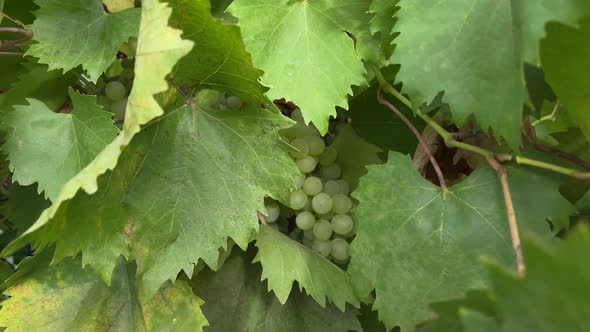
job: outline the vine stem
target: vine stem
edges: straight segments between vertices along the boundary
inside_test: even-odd
[[[425,153],[428,157],[437,175],[441,189],[444,191],[447,191],[447,187],[446,182],[444,176],[440,167],[420,133],[415,127],[395,106],[385,99],[384,99],[380,89],[377,92],[377,98],[378,102],[387,107],[395,113],[410,129],[414,134],[417,138]]]
[[[32,35],[32,31],[26,29],[11,27],[0,27],[0,32],[6,32],[19,34],[23,36],[22,38],[15,40],[13,40],[0,44],[0,50],[3,50],[8,49],[13,46],[16,45],[23,43],[31,39],[33,34]]]
[[[455,140],[454,135],[446,130],[430,117],[417,108],[413,108],[411,102],[395,89],[383,76],[379,69],[372,65],[373,70],[382,90],[390,94],[400,100],[406,106],[411,109],[438,133],[444,140],[446,145],[450,147],[454,147],[466,150],[483,156],[487,158],[495,156],[499,162],[511,161],[521,165],[526,165],[552,171],[581,180],[590,181],[590,172],[584,172],[569,168],[564,167],[520,156],[509,154],[502,154],[496,155],[491,151],[466,143]]]
[[[267,225],[267,223],[264,216],[261,212],[257,211],[257,215],[260,223],[264,225]]]
[[[516,217],[510,191],[508,179],[508,174],[506,168],[501,165],[495,157],[491,156],[486,159],[490,165],[498,174],[500,181],[504,198],[510,233],[512,245],[515,256],[517,268],[517,271],[520,275],[524,275],[526,271],[520,240]]]
[[[533,144],[534,148],[539,151],[554,154],[559,157],[572,162],[589,171],[590,171],[590,163],[583,160],[574,155],[568,153],[551,147],[536,143]]]

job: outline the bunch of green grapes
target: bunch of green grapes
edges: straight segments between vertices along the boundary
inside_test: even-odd
[[[287,224],[294,219],[295,229],[282,229],[321,255],[331,259],[336,263],[343,264],[347,262],[349,257],[348,252],[349,241],[354,234],[354,225],[350,212],[354,203],[349,196],[350,190],[349,183],[341,178],[342,174],[341,167],[336,163],[338,154],[334,148],[326,145],[324,140],[314,126],[305,125],[301,111],[298,109],[291,113],[291,119],[298,121],[296,125],[283,132],[283,136],[296,150],[290,153],[302,174],[294,175],[297,189],[291,193],[287,207],[282,207],[277,202],[268,200],[265,205],[268,212],[266,219],[267,223],[274,223],[283,216]]]
[[[112,112],[118,121],[123,121],[125,115],[125,111],[129,94],[133,83],[134,73],[133,67],[135,63],[130,59],[122,59],[118,65],[121,66],[117,72],[111,76],[105,75],[97,80],[95,93],[98,93],[98,104],[102,105],[104,110],[107,111]]]
[[[241,108],[244,104],[241,98],[237,96],[229,95],[219,91],[215,90],[207,89],[203,89],[198,92],[196,96],[196,101],[199,106],[205,109],[211,109],[224,111],[229,110],[237,110]]]

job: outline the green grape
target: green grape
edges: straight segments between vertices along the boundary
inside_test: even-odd
[[[333,228],[334,233],[342,235],[345,235],[349,233],[353,230],[353,222],[352,218],[348,215],[342,214],[336,214],[331,220],[332,230]]]
[[[243,103],[243,102],[240,97],[236,96],[229,96],[228,98],[227,96],[226,103],[227,105],[230,109],[235,110],[240,109]]]
[[[339,193],[340,193],[341,188],[338,182],[333,180],[330,180],[326,182],[323,187],[323,191],[327,194],[331,196],[333,196]]]
[[[343,265],[347,264],[349,260],[348,259],[342,260],[337,259],[333,257],[332,258],[333,262],[338,264]]]
[[[266,221],[270,223],[274,223],[278,218],[280,214],[280,208],[278,204],[274,201],[272,201],[264,205],[266,209],[268,214],[266,218]]]
[[[315,168],[317,164],[313,157],[309,156],[307,156],[303,158],[296,161],[296,164],[302,173],[308,173],[312,172]]]
[[[309,154],[313,156],[318,156],[322,154],[325,149],[325,144],[321,137],[315,136],[310,136],[306,137],[308,145],[309,145]]]
[[[339,193],[346,195],[350,194],[350,187],[347,181],[343,179],[341,179],[336,181],[339,185],[340,189]]]
[[[324,193],[320,193],[316,195],[315,195],[312,200],[312,207],[315,212],[319,214],[325,214],[331,211],[333,206],[332,199],[328,194]]]
[[[333,147],[326,147],[324,151],[319,157],[319,161],[320,165],[324,166],[328,166],[332,164],[336,161],[338,153],[337,152]]]
[[[350,198],[346,195],[342,194],[337,194],[332,197],[333,205],[332,209],[335,213],[340,214],[345,214],[349,212],[351,210],[352,206],[352,202]]]
[[[311,212],[303,211],[298,214],[296,218],[296,226],[303,230],[309,230],[313,228],[315,224],[315,217]]]
[[[117,120],[123,120],[125,116],[126,107],[128,98],[124,98],[124,99],[117,101],[111,103],[110,112],[112,112]]]
[[[323,186],[322,182],[319,178],[311,176],[311,177],[306,178],[305,183],[304,181],[303,189],[306,194],[310,196],[313,196],[321,192]]]
[[[300,123],[304,124],[304,118],[302,113],[300,109],[298,108],[291,113],[291,119]]]
[[[335,163],[328,166],[325,166],[320,169],[320,174],[323,179],[328,180],[336,180],[340,178],[342,172],[340,166]]]
[[[220,104],[219,106],[219,110],[222,111],[227,111],[228,109],[228,107],[224,104]]]
[[[304,190],[295,190],[297,191],[293,191],[290,195],[290,207],[295,210],[298,210],[303,208],[306,204],[308,200],[308,199],[307,195],[302,191]]]
[[[349,257],[348,253],[348,249],[349,245],[347,241],[343,239],[339,238],[336,238],[331,241],[331,253],[332,257],[338,260],[344,261],[345,260]]]
[[[127,92],[125,87],[121,82],[115,81],[111,81],[106,85],[105,90],[105,95],[112,101],[118,101],[126,97],[126,92]]]
[[[203,89],[198,92],[196,96],[196,104],[202,108],[216,109],[219,107],[221,95],[221,92],[215,90],[207,89]]]
[[[332,232],[332,227],[330,222],[329,221],[320,219],[318,222],[313,225],[313,232],[316,239],[321,240],[326,240],[330,239],[331,236],[333,231]]]
[[[295,182],[296,186],[297,189],[301,189],[303,187],[306,176],[302,174],[296,174],[292,176]]]
[[[133,68],[125,68],[120,74],[120,76],[121,80],[127,82],[132,80],[134,76],[134,72]]]
[[[313,240],[315,239],[315,235],[313,233],[313,229],[308,229],[310,230],[305,230],[303,234],[304,238],[308,239]]]
[[[319,132],[313,128],[302,123],[298,123],[289,129],[293,130],[292,131],[295,138],[296,137],[302,138],[315,135],[319,135]]]
[[[325,241],[317,240],[317,239],[313,241],[312,250],[316,251],[319,254],[324,257],[326,257],[330,254],[331,250],[331,242],[329,241]]]
[[[309,151],[309,147],[307,142],[305,139],[301,138],[297,138],[290,142],[290,143],[293,147],[297,149],[297,151],[293,151],[289,152],[292,157],[298,159],[299,159],[303,158],[307,156]]]

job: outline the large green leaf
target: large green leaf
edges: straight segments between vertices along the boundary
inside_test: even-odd
[[[347,302],[358,307],[359,303],[354,293],[349,276],[336,266],[315,252],[283,234],[268,227],[261,227],[256,240],[256,245],[258,249],[258,253],[253,262],[260,262],[263,268],[262,275],[263,280],[268,279],[268,288],[274,292],[281,303],[286,303],[294,282],[297,281],[301,290],[304,290],[324,308],[326,304],[326,297],[337,306],[340,310],[344,311]]]
[[[590,305],[588,301],[590,290],[587,286],[590,282],[590,268],[587,263],[587,254],[590,250],[590,234],[586,228],[579,228],[555,250],[546,249],[541,243],[529,239],[524,241],[523,248],[527,269],[526,276],[522,278],[507,270],[494,265],[490,266],[493,288],[502,321],[502,331],[543,332],[574,331],[586,331],[588,326],[587,319],[590,314]]]
[[[8,114],[6,122],[13,130],[2,149],[7,153],[13,175],[12,179],[24,185],[38,183],[39,192],[45,191],[45,196],[51,200],[55,199],[63,185],[91,162],[117,135],[119,131],[113,122],[111,113],[103,111],[101,107],[96,104],[96,97],[78,94],[70,88],[69,93],[74,110],[70,113],[56,113],[51,110],[42,102],[34,99],[28,99],[29,106],[15,106],[14,111]]]
[[[263,100],[263,95],[266,90],[258,80],[263,72],[253,67],[250,56],[245,50],[238,26],[232,25],[227,25],[211,16],[210,0],[168,0],[174,10],[170,21],[172,26],[183,30],[185,38],[194,41],[199,47],[192,50],[187,56],[180,60],[175,70],[174,77],[180,84],[222,90],[232,95],[237,95],[248,101],[259,102]]]
[[[572,27],[556,22],[550,22],[547,26],[547,35],[541,42],[541,59],[546,79],[557,95],[560,102],[567,107],[570,122],[576,124],[590,142],[590,78],[587,74],[590,70],[590,46],[588,42],[590,38],[590,17],[580,21],[578,28]]]
[[[488,166],[479,168],[466,179],[445,192],[420,176],[413,167],[411,160],[406,156],[392,152],[386,165],[369,166],[369,173],[361,179],[359,187],[353,195],[360,203],[354,210],[356,236],[351,245],[350,251],[352,259],[349,269],[361,297],[374,288],[376,292],[375,308],[379,310],[379,318],[390,328],[397,325],[411,332],[417,323],[433,317],[433,313],[428,309],[428,303],[462,295],[466,290],[484,288],[488,284],[484,268],[478,262],[481,255],[491,256],[506,264],[513,266],[514,260],[504,202],[496,173]],[[575,208],[558,193],[558,182],[544,174],[516,168],[509,168],[511,186],[518,223],[522,233],[532,231],[542,235],[548,241],[553,237],[546,220],[562,225]]]
[[[37,0],[36,4],[40,6],[39,10],[35,12],[37,18],[30,28],[33,32],[34,40],[39,42],[30,46],[25,54],[38,57],[40,62],[49,65],[49,69],[61,69],[67,71],[81,65],[86,69],[91,79],[96,81],[112,62],[118,49],[130,36],[137,36],[140,18],[140,9],[129,9],[115,14],[105,14],[101,0]]]
[[[143,307],[139,301],[134,278],[135,266],[121,259],[114,272],[110,288],[101,279],[90,272],[82,269],[79,259],[68,258],[53,266],[48,266],[51,259],[50,250],[45,251],[22,262],[17,271],[3,286],[8,288],[4,293],[11,298],[3,302],[0,312],[0,326],[7,327],[7,331],[154,331],[161,331],[161,327],[166,327],[166,331],[200,331],[207,322],[200,309],[202,301],[192,293],[189,287],[181,281],[163,286],[156,295]]]
[[[454,121],[461,126],[471,114],[483,130],[493,129],[496,135],[504,137],[510,146],[516,149],[520,144],[521,115],[525,97],[525,90],[522,71],[523,61],[537,63],[537,46],[545,22],[551,19],[571,21],[590,6],[586,0],[577,0],[557,2],[550,0],[527,0],[518,2],[487,0],[453,0],[444,2],[433,0],[401,0],[396,28],[401,34],[396,40],[397,47],[392,58],[393,62],[402,64],[398,79],[404,83],[404,88],[416,106],[431,100],[441,91],[445,90],[445,100],[450,106]],[[441,16],[446,19],[441,23]]]
[[[252,55],[254,65],[265,72],[261,79],[263,84],[270,87],[268,94],[271,99],[284,98],[297,104],[301,109],[306,121],[313,122],[322,134],[327,133],[329,116],[336,116],[335,106],[347,108],[347,95],[352,93],[350,85],[361,85],[365,83],[363,63],[356,53],[353,40],[346,35],[344,25],[350,25],[350,19],[347,7],[356,7],[359,1],[354,0],[336,1],[330,0],[298,1],[284,0],[237,0],[229,7],[229,11],[239,18],[239,23],[246,48]],[[369,15],[362,12],[356,12],[360,15]]]
[[[274,295],[268,292],[265,283],[260,281],[260,268],[256,265],[250,264],[243,255],[236,255],[227,260],[219,272],[215,273],[209,270],[199,273],[196,278],[191,281],[196,293],[205,300],[203,310],[210,323],[210,327],[205,331],[217,331],[272,332],[276,331],[287,332],[312,332],[361,331],[360,325],[356,317],[357,309],[348,308],[345,313],[330,305],[324,308],[319,305],[310,297],[299,291],[294,291],[285,303],[281,304]],[[230,312],[232,317],[227,317]]]
[[[174,279],[182,269],[191,276],[194,265],[201,259],[213,267],[217,263],[218,249],[226,246],[228,236],[244,249],[258,230],[256,211],[264,211],[263,197],[270,196],[284,200],[294,185],[291,175],[298,172],[278,135],[278,129],[291,125],[291,121],[281,115],[254,106],[240,111],[208,113],[187,105],[169,113],[144,128],[123,152],[116,168],[99,179],[98,192],[91,196],[81,192],[57,210],[52,219],[33,232],[35,226],[15,245],[30,241],[40,247],[57,240],[56,259],[74,255],[83,250],[84,265],[89,264],[107,280],[120,254],[136,260],[144,294],[149,298],[165,280]]]
[[[154,98],[155,94],[163,92],[168,89],[165,77],[180,58],[189,52],[193,44],[180,38],[180,31],[168,27],[167,22],[172,10],[156,0],[148,0],[143,2],[141,23],[138,40],[139,40],[136,60],[134,85],[128,100],[126,115],[123,130],[115,140],[101,151],[93,161],[77,175],[65,184],[51,207],[44,211],[35,224],[20,238],[4,249],[3,254],[10,253],[27,243],[29,236],[45,226],[64,205],[68,208],[71,199],[78,194],[84,198],[98,190],[97,177],[114,168],[121,153],[131,140],[140,130],[141,126],[164,112]],[[103,275],[104,280],[110,280],[110,274],[119,255],[128,252],[127,246],[122,242],[119,247],[113,249],[110,255],[111,261],[105,259],[101,260],[103,268],[97,270],[106,271]],[[72,222],[82,216],[89,215],[85,209],[82,213],[73,217]],[[78,249],[84,242],[72,242],[71,246]],[[115,241],[120,240],[120,235],[111,238],[109,234],[106,238]],[[92,229],[88,228],[84,231],[92,233]],[[68,241],[72,239],[76,240],[76,237],[68,237]],[[45,241],[51,241],[52,237],[48,237]],[[71,255],[76,255],[77,249]],[[123,222],[121,219],[115,222]],[[106,245],[102,242],[101,247]]]

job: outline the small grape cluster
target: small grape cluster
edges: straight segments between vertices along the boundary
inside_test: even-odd
[[[124,119],[128,96],[132,86],[134,76],[133,63],[130,59],[125,59],[122,63],[123,68],[118,75],[111,77],[99,78],[96,85],[96,93],[98,93],[98,104],[102,105],[104,110],[113,113],[118,122]]]
[[[197,104],[202,107],[206,109],[211,109],[223,111],[230,110],[237,110],[241,108],[245,104],[240,97],[226,94],[222,92],[215,90],[207,89],[203,89],[198,92],[196,98]]]
[[[349,183],[341,178],[342,174],[341,168],[337,162],[338,153],[332,146],[327,146],[324,140],[313,125],[305,125],[301,111],[297,109],[290,114],[292,119],[298,122],[296,125],[282,132],[282,136],[296,149],[291,155],[302,174],[294,175],[297,189],[290,194],[288,207],[279,205],[276,201],[270,200],[265,201],[268,214],[265,219],[269,223],[275,223],[282,216],[288,225],[288,219],[294,217],[295,230],[290,232],[289,227],[284,227],[291,237],[297,239],[321,255],[332,259],[336,263],[345,264],[349,257],[348,252],[349,240],[354,234],[353,218],[349,215],[354,202],[349,198],[350,188]]]

